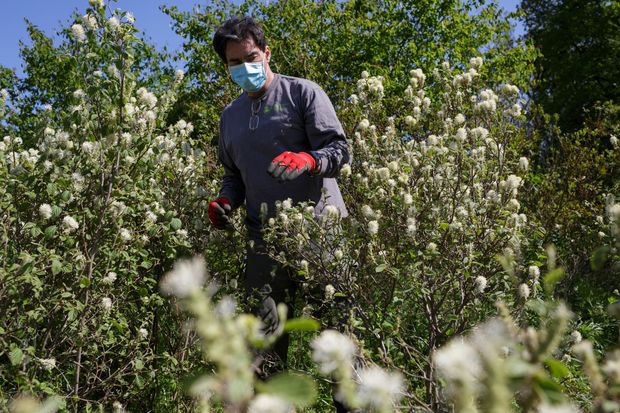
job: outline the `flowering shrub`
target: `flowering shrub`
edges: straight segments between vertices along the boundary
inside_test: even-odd
[[[204,231],[200,203],[212,196],[215,190],[203,172],[211,159],[190,137],[192,125],[182,120],[171,124],[166,120],[184,76],[179,70],[159,95],[142,85],[131,54],[139,43],[131,14],[115,11],[108,15],[102,3],[94,1],[85,16],[76,19],[65,41],[76,63],[80,87],[67,93],[63,101],[69,104],[69,110],[56,112],[54,106],[43,106],[36,115],[43,123],[31,136],[5,136],[0,144],[0,235],[2,250],[0,257],[0,311],[3,315],[0,325],[2,394],[21,392],[68,395],[70,403],[83,408],[91,404],[110,407],[115,402],[137,410],[144,406],[182,405],[184,397],[176,385],[178,372],[188,371],[193,356],[191,332],[178,332],[179,318],[157,291],[158,278],[178,256],[190,253],[194,241],[209,236],[209,231]],[[2,114],[11,115],[5,108],[3,91]]]
[[[157,411],[227,409],[231,411],[284,412],[312,405],[315,395],[312,380],[287,373],[262,384],[253,373],[254,351],[268,346],[284,331],[315,329],[315,323],[295,319],[279,326],[275,336],[264,337],[257,319],[244,313],[237,286],[245,240],[241,212],[232,215],[232,231],[214,233],[206,223],[206,201],[215,197],[219,186],[215,152],[179,113],[205,109],[185,106],[178,99],[185,81],[183,72],[152,67],[139,59],[149,53],[135,31],[133,14],[109,9],[102,0],[90,0],[90,7],[63,31],[64,43],[55,49],[42,40],[26,54],[31,65],[49,49],[51,67],[39,67],[21,87],[22,95],[0,90],[0,129],[9,131],[0,143],[0,313],[0,408],[8,409],[8,399],[19,396],[10,406],[14,411],[40,409]],[[531,218],[522,212],[523,185],[531,164],[521,151],[525,121],[519,87],[485,81],[485,60],[475,57],[465,66],[444,64],[431,71],[411,67],[407,84],[363,71],[348,102],[336,105],[350,137],[353,162],[343,168],[339,181],[348,209],[348,217],[328,203],[317,217],[314,205],[279,202],[277,215],[265,222],[274,257],[299,272],[305,316],[320,317],[324,329],[301,350],[315,365],[306,365],[318,381],[335,383],[336,397],[354,407],[379,412],[411,409],[473,411],[477,409],[508,411],[514,399],[526,411],[567,402],[556,382],[577,364],[554,356],[569,348],[562,332],[570,326],[567,308],[544,303],[562,273],[550,248],[545,277]],[[618,354],[612,352],[600,367],[592,346],[581,343],[573,351],[581,357],[594,393],[591,404],[601,411],[617,404]],[[618,262],[618,204],[611,194],[599,221],[604,246],[592,257],[614,269]],[[212,72],[208,77],[215,102],[226,101],[235,90]],[[219,109],[214,102],[202,119],[205,136],[214,137]],[[21,393],[56,395],[40,405]],[[502,320],[479,325],[495,312],[499,301]],[[205,257],[178,261],[178,257],[198,255]],[[195,376],[186,392],[181,383]],[[518,328],[528,320],[539,326]],[[571,340],[581,341],[578,329]]]
[[[360,118],[351,140],[354,162],[343,170],[340,178],[350,215],[343,219],[333,207],[327,206],[318,220],[313,219],[312,208],[281,202],[277,216],[268,222],[270,235],[280,245],[274,255],[288,265],[296,266],[303,278],[306,295],[321,293],[317,301],[328,307],[330,302],[346,300],[353,309],[352,330],[364,336],[367,348],[379,357],[426,379],[416,383],[427,388],[429,399],[433,400],[432,366],[428,362],[428,355],[452,336],[464,332],[493,312],[493,303],[500,298],[522,303],[539,287],[537,276],[531,277],[521,258],[523,235],[527,228],[527,217],[520,212],[519,191],[529,160],[519,156],[512,145],[521,133],[522,114],[517,87],[506,85],[496,92],[482,87],[478,72],[483,60],[474,58],[465,72],[455,71],[445,64],[429,77],[419,69],[412,70],[410,83],[400,101],[401,112],[387,117],[382,108],[383,79],[363,72],[347,115]]]

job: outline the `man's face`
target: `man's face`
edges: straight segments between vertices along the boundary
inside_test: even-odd
[[[268,64],[270,57],[270,50],[268,46],[266,47],[264,52],[256,45],[253,38],[249,38],[240,42],[232,41],[227,42],[225,52],[228,66],[235,66],[244,63],[257,62],[265,60],[266,64]]]

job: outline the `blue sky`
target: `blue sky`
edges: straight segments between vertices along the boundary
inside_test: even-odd
[[[69,18],[73,10],[78,9],[82,15],[88,4],[88,0],[4,0],[0,8],[0,13],[3,17],[3,23],[0,27],[0,65],[16,69],[20,75],[19,40],[27,40],[26,25],[23,19],[27,18],[49,35],[54,34]],[[171,28],[170,19],[159,9],[161,5],[175,5],[182,10],[191,10],[194,4],[204,4],[205,0],[119,0],[114,6],[126,11],[132,11],[136,18],[136,26],[150,37],[158,48],[166,46],[173,50],[180,46],[182,39],[173,32]],[[514,11],[520,0],[499,0],[500,5],[507,10]],[[521,33],[521,28],[517,27],[517,34]]]

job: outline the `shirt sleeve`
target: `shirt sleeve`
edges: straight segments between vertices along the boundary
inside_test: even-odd
[[[224,121],[222,116],[220,123],[220,133],[218,147],[218,158],[224,169],[224,174],[222,178],[222,183],[219,196],[227,198],[230,202],[233,209],[238,207],[245,201],[245,187],[239,170],[228,152],[225,144],[223,123]]]
[[[317,169],[316,174],[328,178],[336,177],[345,164],[350,162],[349,150],[344,131],[331,102],[326,93],[317,84],[310,84],[314,86],[306,89],[302,97],[305,109],[304,116],[305,128],[311,148],[310,154],[317,160]]]

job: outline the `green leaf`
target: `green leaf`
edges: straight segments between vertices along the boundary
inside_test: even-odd
[[[182,227],[182,223],[180,219],[176,218],[174,218],[170,221],[170,225],[173,230],[177,230],[181,228]]]
[[[84,277],[80,279],[80,287],[85,288],[89,287],[91,283],[91,282],[88,278]]]
[[[320,327],[320,323],[316,320],[309,318],[294,318],[286,321],[284,328],[284,332],[297,331],[317,331]]]
[[[43,233],[39,227],[37,226],[35,226],[30,229],[30,233],[32,237],[36,237]]]
[[[375,272],[378,273],[384,272],[387,267],[387,264],[381,264],[375,268]]]
[[[596,249],[590,258],[590,263],[592,270],[597,271],[602,270],[609,257],[610,247],[608,246],[603,246]]]
[[[57,260],[53,260],[51,266],[52,274],[55,275],[59,274],[61,272],[62,268],[62,264],[61,262]]]
[[[57,226],[53,225],[46,228],[44,233],[46,238],[48,239],[52,238],[55,234],[57,230]]]
[[[547,367],[548,367],[551,374],[554,378],[562,379],[566,378],[569,374],[569,370],[562,362],[557,360],[553,358],[547,358],[544,362]]]
[[[52,206],[52,217],[58,217],[62,213],[62,209],[60,207],[56,206]]]
[[[309,377],[304,375],[289,373],[281,373],[266,382],[256,382],[256,388],[261,393],[266,393],[274,395],[292,403],[298,407],[304,407],[313,404],[317,395],[317,390],[315,382]]]
[[[14,347],[9,353],[9,359],[11,363],[11,365],[15,366],[19,365],[22,361],[24,356],[22,351],[19,347]]]
[[[565,277],[565,273],[563,268],[556,268],[545,275],[544,280],[544,291],[550,296],[553,292],[555,285]]]

